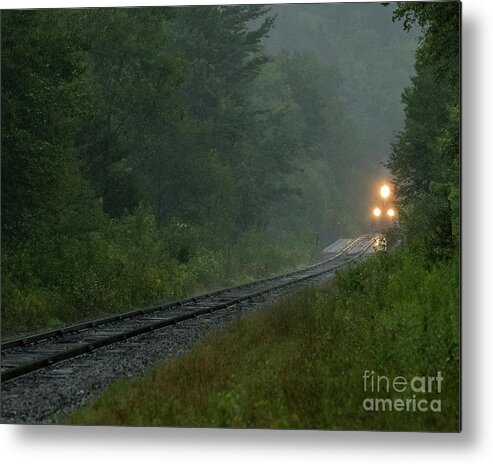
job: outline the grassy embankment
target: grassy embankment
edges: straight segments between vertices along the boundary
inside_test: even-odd
[[[61,421],[74,424],[116,424],[182,426],[410,430],[455,431],[459,426],[459,326],[458,263],[451,262],[430,266],[415,257],[400,252],[382,254],[339,273],[335,283],[319,289],[307,289],[240,321],[173,362],[160,365],[141,378],[117,382],[90,405]],[[415,376],[436,376],[439,370],[444,379],[441,393],[416,394],[417,399],[441,399],[441,412],[370,412],[363,409],[363,400],[368,397],[412,398],[413,392],[373,394],[364,391],[363,376],[366,370],[389,377],[404,376],[408,381]]]

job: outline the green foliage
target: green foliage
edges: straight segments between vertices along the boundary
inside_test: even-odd
[[[367,430],[457,431],[459,427],[459,357],[458,260],[429,266],[424,260],[406,252],[383,253],[338,273],[335,284],[319,289],[307,289],[238,322],[194,348],[190,353],[172,362],[158,366],[142,377],[115,383],[101,396],[71,416],[61,418],[62,423],[87,424],[276,428],[297,428]],[[389,377],[404,376],[409,379],[416,375],[433,376],[439,371],[443,374],[442,412],[367,412],[361,407],[364,399],[363,374],[367,370]],[[394,392],[387,395],[393,399],[402,395]]]
[[[274,244],[264,235],[259,232],[244,234],[236,245],[223,244],[222,248],[216,250],[205,247],[207,230],[177,222],[158,228],[153,213],[148,208],[140,207],[131,215],[109,221],[99,205],[90,210],[91,214],[99,212],[99,218],[93,218],[93,224],[82,224],[77,213],[69,220],[68,213],[54,235],[29,242],[13,251],[5,249],[2,258],[2,329],[5,334],[57,326],[106,314],[182,298],[189,295],[273,274],[311,260],[317,252],[310,241],[297,240],[290,243]],[[89,217],[89,210],[81,209],[82,217]]]
[[[404,132],[400,133],[393,147],[393,152],[387,165],[393,174],[400,207],[400,218],[407,241],[422,254],[436,260],[450,257],[458,247],[460,223],[459,163],[460,155],[459,135],[460,129],[459,87],[460,3],[456,2],[438,3],[402,3],[394,13],[394,19],[403,20],[406,30],[416,23],[425,29],[416,56],[416,75],[412,80],[413,85],[404,92],[403,100],[406,105],[406,119]]]
[[[74,22],[74,14],[51,11],[11,11],[2,13],[2,242],[21,243],[33,238],[38,221],[43,220],[49,221],[56,220],[58,203],[63,195],[64,186],[70,183],[76,166],[73,138],[84,112],[84,72],[86,64],[81,55],[80,32]]]
[[[2,13],[2,290],[4,332],[31,330],[180,297],[199,291],[268,275],[316,259],[318,247],[338,235],[360,233],[363,213],[352,206],[364,197],[361,140],[345,115],[339,72],[308,53],[267,54],[262,44],[276,25],[267,7],[251,6],[218,7],[7,11]],[[443,157],[448,156],[453,141],[453,132],[441,134]]]

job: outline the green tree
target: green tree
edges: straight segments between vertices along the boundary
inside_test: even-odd
[[[160,135],[174,117],[169,104],[170,96],[180,81],[182,63],[166,52],[166,44],[169,34],[165,23],[173,13],[169,8],[157,8],[121,9],[89,9],[79,13],[86,40],[92,80],[91,112],[79,133],[78,144],[83,170],[96,187],[103,200],[104,210],[112,216],[119,216],[134,209],[141,198],[138,172],[144,160],[155,151],[162,149]]]
[[[458,247],[459,215],[459,133],[460,129],[459,90],[460,3],[456,2],[438,3],[401,3],[393,15],[396,20],[403,20],[406,29],[417,23],[424,31],[416,56],[416,75],[412,81],[412,86],[403,93],[403,100],[406,106],[405,130],[397,137],[388,166],[394,176],[405,234],[410,243],[434,259],[450,256]]]
[[[2,244],[6,246],[23,243],[36,237],[43,225],[58,221],[58,205],[65,195],[78,169],[74,144],[74,137],[81,121],[86,114],[85,95],[87,88],[86,70],[87,62],[81,51],[80,31],[75,20],[76,13],[69,11],[3,11],[2,16],[2,232]]]

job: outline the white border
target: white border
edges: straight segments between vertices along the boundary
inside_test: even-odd
[[[493,42],[493,2],[489,0],[464,0],[463,7],[463,332],[463,434],[413,434],[361,432],[328,432],[191,429],[145,429],[88,427],[0,426],[0,457],[11,462],[37,462],[86,464],[93,462],[135,463],[172,462],[220,463],[297,462],[401,463],[454,462],[480,463],[489,462],[493,453],[492,440],[493,364],[491,358],[493,351],[493,306],[491,302],[490,268],[493,258],[487,232],[492,229],[490,220],[493,182],[492,175],[493,154],[490,147],[492,128],[491,116],[493,79],[491,53]],[[237,3],[265,3],[254,1],[119,1],[76,0],[40,1],[2,0],[1,8],[16,8],[171,5]],[[293,3],[284,1],[274,1],[268,3]]]
[[[188,5],[207,5],[230,4],[268,4],[307,3],[332,3],[318,0],[311,1],[301,0],[297,1],[289,0],[285,1],[281,0],[264,1],[258,0],[246,0],[242,1],[234,0],[168,0],[140,0],[135,1],[129,0],[54,0],[50,1],[44,0],[3,0],[0,8],[47,8],[70,7],[85,7],[106,6],[110,7],[127,6],[165,6]],[[361,0],[341,0],[340,3],[361,3]],[[376,2],[375,0],[369,0]]]

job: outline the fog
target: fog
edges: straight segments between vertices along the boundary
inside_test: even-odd
[[[330,75],[325,85],[320,85],[319,90],[328,103],[328,111],[338,112],[338,120],[334,119],[327,129],[339,126],[341,119],[351,135],[344,145],[329,137],[320,151],[325,152],[325,167],[330,166],[329,171],[338,173],[337,183],[344,196],[333,200],[345,205],[336,212],[340,217],[332,217],[322,232],[326,240],[331,240],[342,233],[351,234],[369,227],[371,205],[374,200],[376,188],[388,175],[384,165],[390,153],[396,134],[403,129],[404,107],[401,96],[404,89],[410,85],[415,58],[414,53],[418,43],[419,30],[415,28],[408,32],[403,29],[402,23],[391,21],[395,4],[364,3],[334,4],[274,5],[271,11],[276,17],[275,25],[263,42],[269,53],[275,56],[284,52],[308,55],[327,68]],[[330,205],[321,201],[315,208],[329,209]],[[311,71],[306,70],[306,79]]]
[[[104,308],[112,310],[176,298],[198,291],[260,277],[315,260],[324,246],[339,237],[354,237],[368,231],[372,196],[377,183],[387,175],[382,164],[389,155],[391,141],[404,122],[400,95],[412,76],[417,33],[408,33],[392,21],[392,6],[349,4],[156,8],[58,9],[2,12],[2,267],[7,318],[5,327],[20,327],[16,316],[35,301],[36,317],[23,322],[25,330],[68,317],[89,317]]]
[[[366,155],[377,163],[386,160],[395,133],[403,128],[404,115],[401,95],[405,87],[410,86],[410,76],[414,74],[414,54],[417,44],[418,31],[413,29],[407,33],[400,22],[392,22],[392,13],[396,4],[385,6],[378,3],[290,5],[273,6],[272,11],[276,16],[276,24],[265,41],[266,48],[273,54],[283,49],[314,54],[324,65],[334,68],[340,76],[339,95],[348,115],[357,128],[358,135],[363,138]]]

